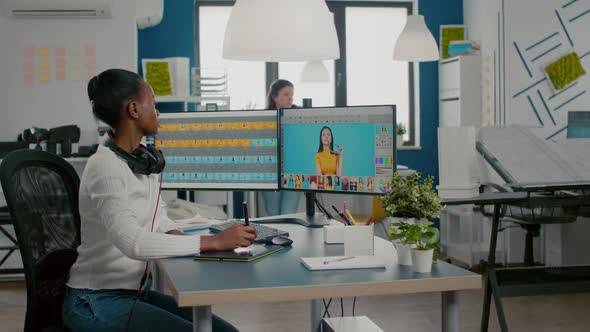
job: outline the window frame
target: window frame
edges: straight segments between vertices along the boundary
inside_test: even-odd
[[[335,95],[334,106],[341,107],[347,106],[346,34],[346,7],[381,7],[404,8],[407,10],[407,15],[411,15],[416,10],[412,1],[397,0],[383,0],[379,1],[371,0],[366,1],[358,0],[326,0],[329,9],[334,14],[336,30],[340,49],[340,58],[334,61],[334,83]],[[420,117],[419,96],[418,90],[419,84],[419,72],[417,64],[408,61],[409,121],[409,139],[403,143],[403,147],[419,147],[419,121]],[[195,5],[195,66],[200,68],[200,55],[199,48],[200,44],[199,29],[199,8],[202,6],[234,6],[235,0],[198,0]],[[267,62],[265,68],[266,85],[263,90],[266,91],[268,87],[274,80],[279,78],[279,63],[275,62]]]

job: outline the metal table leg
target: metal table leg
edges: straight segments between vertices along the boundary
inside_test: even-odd
[[[320,331],[321,327],[322,315],[323,308],[321,299],[315,299],[310,301],[311,324],[311,331],[313,332]]]
[[[508,331],[506,319],[504,313],[500,295],[498,293],[497,288],[498,288],[495,271],[495,255],[497,244],[497,239],[499,227],[501,204],[494,204],[493,222],[491,232],[490,244],[488,260],[486,267],[487,274],[488,274],[486,283],[483,307],[481,326],[481,331],[484,332],[488,330],[491,301],[491,296],[493,295],[500,327],[503,332]]]
[[[482,315],[481,326],[481,332],[487,332],[488,330],[491,301],[491,286],[489,276],[486,278],[484,290],[485,291],[484,296]]]
[[[442,292],[442,303],[441,301],[442,309],[442,331],[444,332],[459,331],[459,311],[458,296],[457,292],[453,291],[449,291],[445,292]]]
[[[496,307],[496,310],[501,331],[506,332],[508,331],[507,323],[500,296],[497,290],[498,286],[497,281],[495,270],[491,269],[488,276],[491,289],[492,289],[492,294],[494,298],[494,303]]]
[[[490,240],[490,244],[488,256],[488,260],[485,267],[485,270],[488,274],[486,281],[485,287],[484,300],[483,304],[481,326],[481,332],[487,332],[489,324],[489,318],[491,302],[491,297],[493,289],[490,279],[490,272],[493,273],[495,262],[495,254],[497,243],[497,235],[499,227],[499,221],[501,208],[501,204],[495,204],[494,208],[492,226]]]
[[[211,306],[198,306],[193,308],[193,332],[212,332],[212,315]]]

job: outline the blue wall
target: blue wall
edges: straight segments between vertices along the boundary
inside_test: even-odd
[[[138,72],[142,75],[141,62],[142,58],[189,57],[191,69],[195,64],[195,31],[194,6],[195,0],[164,0],[164,14],[161,23],[153,27],[138,31]],[[182,109],[182,104],[178,103],[157,104],[160,111],[169,111]]]
[[[408,166],[419,171],[425,175],[434,175],[438,184],[438,150],[437,129],[439,121],[438,104],[438,62],[426,62],[420,64],[420,138],[421,150],[406,150],[398,151],[398,163]],[[463,24],[463,7],[462,0],[419,0],[419,11],[421,15],[424,15],[427,26],[434,36],[438,45],[439,39],[439,33],[440,25],[449,24]]]
[[[164,0],[164,15],[161,23],[153,27],[138,31],[138,70],[141,71],[141,59],[146,58],[183,57],[189,57],[191,67],[194,66],[195,56],[194,0]]]
[[[138,58],[157,58],[177,56],[190,57],[191,66],[194,66],[195,53],[194,14],[194,0],[165,0],[164,17],[161,23],[155,27],[138,31]],[[420,99],[421,115],[420,120],[421,150],[403,150],[398,152],[398,163],[408,166],[421,172],[426,175],[434,175],[438,180],[438,159],[437,138],[438,116],[438,62],[420,63]],[[440,24],[463,24],[463,0],[419,0],[420,14],[425,16],[426,24],[435,37],[438,44]],[[165,111],[163,104],[158,107]]]

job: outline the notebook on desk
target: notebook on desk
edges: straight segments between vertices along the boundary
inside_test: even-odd
[[[383,268],[385,268],[385,262],[383,258],[375,256],[324,256],[322,257],[302,257],[301,260],[302,264],[312,271],[319,270],[331,270],[354,269]]]
[[[246,262],[251,262],[267,256],[277,252],[283,250],[283,246],[274,246],[258,244],[253,244],[248,247],[242,248],[238,248],[238,250],[222,251],[214,251],[202,252],[192,257],[196,260],[221,261]]]

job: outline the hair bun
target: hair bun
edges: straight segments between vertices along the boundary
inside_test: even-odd
[[[90,101],[94,101],[98,93],[98,89],[99,81],[98,76],[99,75],[95,76],[89,80],[87,90],[88,96]]]

